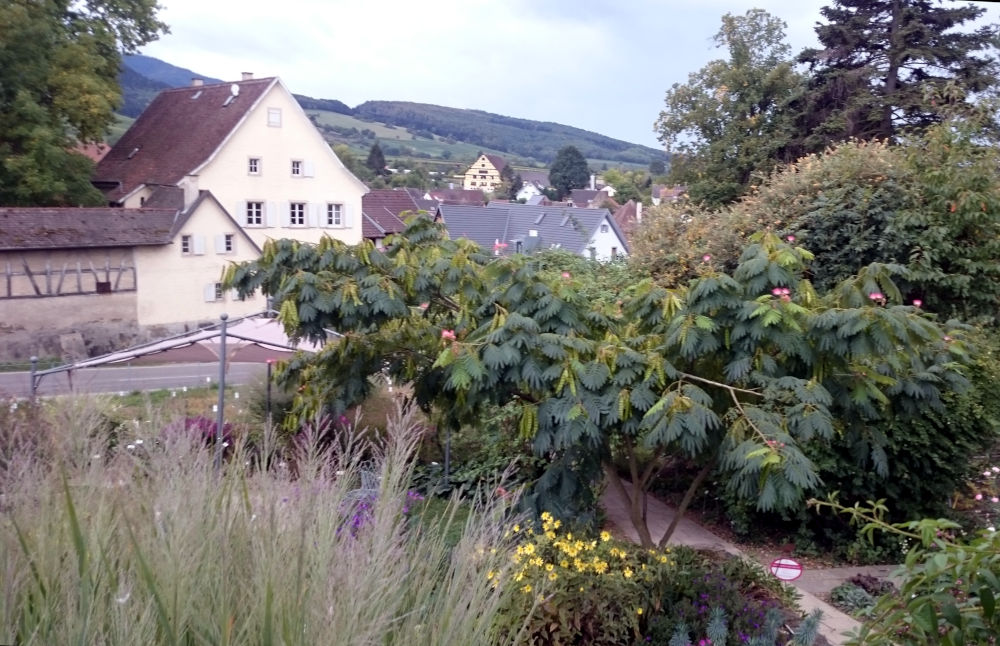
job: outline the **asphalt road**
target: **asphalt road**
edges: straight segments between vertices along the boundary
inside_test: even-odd
[[[47,375],[42,378],[37,395],[44,396],[81,392],[94,393],[144,391],[175,388],[204,386],[217,383],[219,369],[216,363],[194,364],[132,365],[125,366],[92,368],[73,371],[71,381],[65,372]],[[266,365],[254,363],[231,363],[226,378],[227,385],[245,385],[262,378],[266,371]],[[25,372],[0,373],[0,396],[28,397],[30,393],[30,372]]]

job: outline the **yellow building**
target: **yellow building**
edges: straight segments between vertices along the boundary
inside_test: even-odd
[[[498,156],[482,154],[465,173],[463,188],[467,190],[480,190],[487,194],[493,192],[502,184],[501,173],[507,165],[504,159]]]

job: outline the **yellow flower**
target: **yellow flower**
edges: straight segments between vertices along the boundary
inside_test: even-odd
[[[549,521],[553,520],[553,518],[551,514],[547,511],[543,512],[542,512],[541,516],[540,516],[543,521]]]
[[[565,569],[569,567],[569,564],[567,560],[562,560],[560,563],[560,567],[564,568]]]
[[[491,580],[495,577],[497,573],[493,570],[490,570],[487,575],[487,580]]]
[[[524,593],[530,593],[532,589],[532,587],[530,584],[527,584],[521,588]]]
[[[550,540],[555,540],[556,536],[556,534],[552,531],[546,531],[545,533],[545,537]]]
[[[633,574],[633,572],[630,568],[626,568],[623,573],[626,579],[627,578],[631,578]]]
[[[558,578],[558,574],[554,572],[551,572],[548,576],[549,580],[552,581],[556,580]]]
[[[557,519],[557,520],[554,521],[553,528],[555,529],[559,529],[561,526],[561,521]]]
[[[641,608],[637,608],[636,611],[638,615],[642,615],[643,613],[643,609]]]
[[[545,569],[550,572],[554,569],[554,565],[552,563],[548,563],[546,564],[545,565]]]
[[[610,533],[606,531],[602,531],[600,534],[600,538],[602,542],[606,542],[610,540],[611,539],[611,535]]]
[[[513,528],[514,533],[518,533],[520,530],[520,526],[517,524],[515,524]]]
[[[530,562],[533,566],[537,567],[541,567],[542,566],[544,562],[542,558],[538,557],[534,557]]]

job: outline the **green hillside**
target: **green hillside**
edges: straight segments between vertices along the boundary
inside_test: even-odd
[[[427,104],[393,101],[368,101],[353,109],[336,99],[318,99],[295,95],[303,108],[331,144],[346,144],[362,159],[377,140],[391,164],[409,165],[410,160],[418,160],[424,165],[445,172],[459,172],[481,152],[502,155],[508,162],[523,168],[548,167],[559,149],[567,145],[574,145],[582,152],[594,169],[615,167],[646,168],[652,160],[668,160],[664,151],[619,140],[577,128],[554,123],[508,117],[477,110],[459,109]],[[187,85],[197,73],[150,57],[132,56],[126,58],[120,78],[124,97],[124,114],[136,117],[162,88]],[[208,82],[216,80],[201,76]]]

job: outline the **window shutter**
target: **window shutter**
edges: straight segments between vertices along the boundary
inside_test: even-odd
[[[192,236],[193,246],[193,251],[194,255],[204,255],[206,247],[206,241],[204,236],[196,235]]]
[[[342,208],[342,226],[345,228],[351,228],[353,225],[353,206],[349,204],[345,203]]]
[[[321,206],[317,204],[310,203],[306,205],[306,223],[308,227],[317,227],[317,209]]]
[[[264,205],[265,213],[265,222],[268,227],[275,227],[278,223],[278,208],[276,202],[268,202]]]
[[[283,203],[283,207],[280,218],[281,226],[287,228],[291,226],[290,209],[290,203],[288,202]]]
[[[210,283],[205,285],[203,290],[204,294],[204,298],[205,302],[215,302],[215,283]]]
[[[236,212],[234,213],[235,219],[242,227],[248,226],[248,222],[247,201],[241,201],[237,203]]]
[[[238,291],[236,289],[232,289],[228,291],[228,297],[231,302],[236,302],[241,301]]]
[[[307,160],[302,162],[302,172],[304,177],[315,177],[315,164],[311,161]]]
[[[226,252],[225,245],[225,235],[215,235],[215,250],[216,254],[222,254]]]

